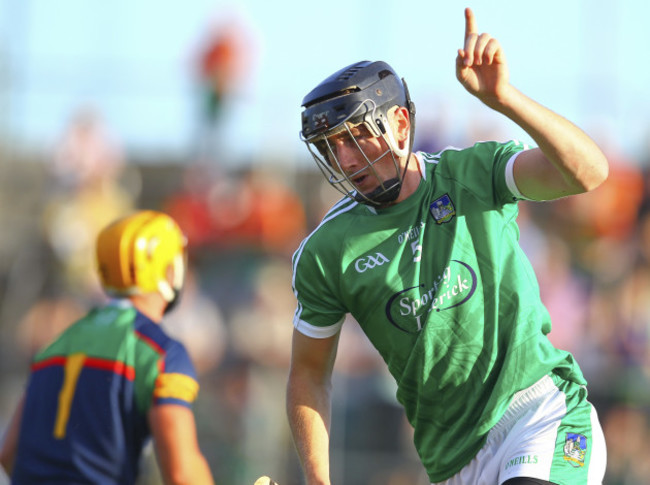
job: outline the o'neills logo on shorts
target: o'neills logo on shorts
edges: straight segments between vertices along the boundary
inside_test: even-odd
[[[429,285],[423,284],[407,288],[396,293],[388,300],[385,309],[386,315],[390,323],[402,331],[409,333],[417,333],[421,331],[428,317],[431,312],[443,312],[460,306],[467,302],[475,293],[477,286],[477,277],[475,271],[466,263],[456,260],[451,260],[449,266]]]
[[[509,460],[504,467],[505,471],[514,466],[525,465],[534,465],[538,464],[539,460],[538,455],[522,455]]]

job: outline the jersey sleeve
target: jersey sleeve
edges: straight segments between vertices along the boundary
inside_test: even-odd
[[[169,347],[166,351],[162,360],[160,372],[156,378],[153,391],[153,405],[170,404],[177,404],[190,407],[198,395],[199,387],[194,367],[186,350],[183,345],[176,341],[172,341]]]
[[[491,200],[496,204],[501,205],[525,198],[518,190],[514,181],[513,172],[514,161],[519,154],[530,147],[520,141],[512,140],[504,143],[494,142],[480,142],[469,148],[454,152],[446,152],[451,162],[447,165],[453,177],[466,186],[482,200]],[[484,183],[487,180],[492,180],[491,184]]]
[[[149,407],[164,404],[175,404],[190,407],[197,397],[199,389],[195,368],[187,351],[183,344],[167,335],[161,327],[144,316],[140,314],[135,324],[138,347],[136,351],[136,391],[137,399],[143,412],[147,411]]]
[[[327,251],[319,252],[320,257],[316,256],[312,250],[312,244],[318,244],[316,240],[309,241],[305,240],[294,256],[293,267],[293,290],[297,300],[297,307],[294,315],[293,324],[296,329],[305,335],[315,338],[325,338],[335,335],[340,329],[347,311],[336,295],[336,292],[332,285],[338,280],[332,272],[337,270],[339,266],[327,261]]]
[[[521,152],[531,148],[530,146],[519,141],[514,140],[503,144],[498,145],[494,167],[495,167],[494,175],[495,185],[498,194],[502,194],[502,197],[506,199],[523,200],[530,200],[520,192],[514,180],[514,164],[517,157]]]

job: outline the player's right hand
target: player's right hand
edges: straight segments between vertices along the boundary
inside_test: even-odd
[[[510,87],[508,70],[505,55],[498,41],[487,33],[479,34],[474,14],[470,8],[465,8],[465,31],[463,48],[459,49],[456,61],[456,74],[457,78],[467,91],[477,97],[488,106],[495,108],[502,104]]]

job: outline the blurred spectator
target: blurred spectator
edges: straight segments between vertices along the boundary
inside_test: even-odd
[[[193,164],[184,171],[180,189],[166,197],[164,204],[165,211],[174,217],[187,235],[189,248],[198,248],[209,246],[215,237],[211,221],[210,194],[214,182],[212,174],[204,164]]]
[[[164,204],[165,210],[178,220],[182,228],[187,231],[194,246],[228,248],[255,248],[271,255],[290,256],[299,240],[306,234],[306,215],[302,200],[279,176],[270,171],[258,168],[244,171],[237,175],[218,175],[213,177],[203,168],[192,166],[187,171],[183,187],[177,192],[169,196]]]
[[[16,342],[24,355],[30,358],[61,334],[71,323],[81,318],[88,309],[72,298],[62,296],[58,297],[46,297],[38,300],[29,310],[19,323],[15,336]]]
[[[568,217],[590,237],[600,238],[605,237],[620,241],[628,237],[633,230],[643,198],[644,185],[641,170],[619,154],[611,153],[606,153],[610,161],[610,172],[608,180],[596,191],[575,197],[565,199],[560,206],[564,208],[568,207],[573,216]]]
[[[278,174],[271,170],[261,170],[250,171],[249,176],[246,181],[252,189],[255,196],[254,201],[254,210],[257,229],[262,247],[272,254],[282,254],[288,256],[292,254],[300,240],[306,235],[306,218],[302,202],[295,193],[281,178]]]
[[[55,149],[53,158],[52,169],[55,181],[55,189],[73,189],[105,179],[117,179],[124,165],[124,158],[121,146],[107,127],[102,115],[92,106],[81,106],[73,115]]]
[[[100,114],[96,111],[83,107],[73,116],[54,152],[52,163],[52,193],[43,212],[43,220],[45,236],[62,268],[63,278],[73,291],[84,294],[102,295],[95,274],[92,248],[99,230],[111,221],[133,209],[136,197],[121,186],[119,178],[123,172],[125,163],[121,149],[106,127]]]
[[[648,411],[634,406],[620,405],[610,410],[603,422],[603,427],[608,445],[608,466],[604,483],[608,485],[639,485],[650,484],[650,444],[650,429],[648,425]]]
[[[585,324],[587,312],[588,288],[580,277],[572,270],[570,253],[565,241],[550,234],[546,240],[547,246],[544,252],[545,258],[541,261],[537,261],[536,270],[540,287],[541,296],[551,317],[552,329],[548,336],[552,343],[558,348],[572,352],[582,362],[582,358],[579,354],[579,343],[585,332]]]
[[[216,28],[210,37],[201,56],[200,74],[204,84],[205,101],[204,106],[206,119],[210,122],[216,121],[220,115],[226,97],[233,91],[244,72],[245,63],[243,47],[240,36],[241,30],[238,25],[233,25],[228,22],[224,22]]]
[[[220,162],[224,144],[222,120],[233,97],[241,91],[244,81],[250,78],[252,59],[251,45],[247,27],[239,15],[233,11],[222,13],[219,22],[209,28],[200,48],[198,63],[198,73],[201,102],[198,162]]]
[[[598,127],[596,138],[609,161],[609,177],[597,190],[574,197],[565,198],[552,205],[549,223],[563,235],[563,239],[571,241],[573,253],[574,264],[595,278],[610,282],[621,278],[634,263],[633,239],[637,221],[643,204],[645,191],[643,174],[637,161],[622,152],[610,134],[611,130]]]
[[[561,239],[555,234],[548,231],[543,231],[540,227],[538,205],[520,201],[518,220],[521,234],[520,243],[532,264],[538,277],[541,297],[551,317],[552,327],[549,338],[556,347],[572,352],[582,361],[579,342],[581,342],[584,335],[589,297],[589,289],[586,281],[574,271],[571,249],[565,240]]]
[[[650,370],[650,355],[648,351],[650,347],[650,267],[642,265],[637,265],[629,271],[625,278],[618,286],[618,305],[620,309],[616,327],[617,343],[615,350],[619,356],[621,364],[627,367],[634,367]],[[650,373],[646,376],[650,379]]]

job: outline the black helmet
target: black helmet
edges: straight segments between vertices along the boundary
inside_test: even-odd
[[[359,111],[360,106],[369,100],[373,101],[379,116],[385,117],[389,109],[397,105],[409,108],[412,126],[414,122],[415,109],[409,97],[408,91],[405,83],[388,64],[382,61],[373,62],[369,61],[361,61],[341,69],[324,80],[308,94],[303,98],[302,105],[305,109],[302,113],[302,135],[305,140],[337,127],[343,122],[362,117],[364,113]],[[377,119],[384,123],[384,119]]]
[[[415,108],[410,99],[406,84],[386,62],[361,61],[341,69],[324,80],[303,98],[302,126],[301,137],[307,144],[318,165],[335,188],[361,202],[375,204],[382,204],[396,199],[401,188],[402,175],[400,174],[398,158],[410,155],[414,136]],[[343,172],[339,165],[334,172],[331,165],[339,164],[327,141],[328,136],[363,122],[375,137],[383,136],[389,147],[396,165],[397,171],[395,179],[380,182],[378,193],[368,194],[358,194],[349,178]],[[388,112],[396,106],[408,108],[411,125],[409,145],[406,149],[398,147],[389,128]],[[371,169],[374,161],[368,160]]]

